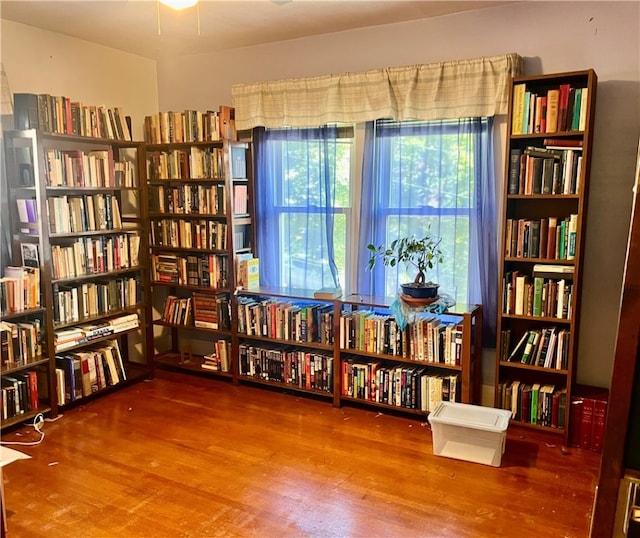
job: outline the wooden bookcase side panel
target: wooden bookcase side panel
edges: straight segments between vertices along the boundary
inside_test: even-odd
[[[512,81],[509,102],[507,128],[507,147],[504,172],[503,211],[500,252],[501,260],[499,274],[500,302],[498,311],[494,405],[500,405],[503,385],[519,379],[524,385],[551,384],[557,389],[566,389],[566,405],[568,410],[574,381],[580,322],[582,263],[585,240],[587,208],[597,77],[593,69],[537,76],[518,77]],[[505,310],[504,302],[516,291],[515,276],[524,276],[526,285],[534,289],[534,266],[549,265],[572,267],[573,275],[566,282],[572,286],[567,319],[557,319],[547,316],[516,315]],[[551,99],[551,90],[561,90],[563,86],[573,95],[587,93],[588,100],[574,106],[580,106],[585,117],[565,130],[553,130],[549,132],[520,132],[527,129],[515,116],[520,104],[520,93]],[[523,335],[538,332],[540,341],[556,331],[552,327],[570,332],[564,343],[567,354],[566,365],[556,369],[507,362],[506,356],[510,355]],[[523,228],[527,239],[532,226],[552,229],[553,219],[570,221],[573,214],[575,230],[575,244],[572,256],[555,256],[532,249],[534,258],[520,253]],[[559,194],[545,193],[537,194],[523,193],[523,181],[531,181],[533,166],[557,162],[575,162],[573,175],[559,176],[567,181],[574,177],[575,190]],[[548,428],[568,438],[570,412],[566,412],[563,424],[558,424],[558,428]],[[554,282],[565,280],[561,273],[551,278]],[[544,283],[545,292],[557,289]],[[552,243],[552,237],[550,232],[543,240]],[[529,428],[541,426],[520,422]],[[523,106],[523,115],[526,121],[527,107]],[[550,159],[545,151],[557,155]],[[525,305],[532,300],[525,296]],[[506,277],[512,277],[508,287]],[[528,249],[525,239],[524,253]]]

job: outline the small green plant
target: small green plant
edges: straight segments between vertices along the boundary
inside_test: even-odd
[[[386,266],[394,267],[401,263],[414,266],[418,271],[414,281],[415,286],[424,286],[430,284],[425,282],[427,270],[433,268],[439,263],[443,263],[443,254],[440,248],[441,238],[434,237],[429,233],[421,239],[414,236],[403,237],[395,240],[387,247],[384,245],[376,246],[370,243],[367,247],[370,252],[369,269],[372,270],[379,259]]]

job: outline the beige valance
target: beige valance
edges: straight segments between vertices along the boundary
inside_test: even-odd
[[[310,127],[333,123],[354,123],[386,118],[401,120],[411,119],[428,120],[491,116],[507,113],[509,78],[521,74],[522,58],[514,53],[506,55],[420,65],[379,69],[363,72],[234,85],[232,91],[237,129],[242,130],[260,126],[275,128],[280,127]]]

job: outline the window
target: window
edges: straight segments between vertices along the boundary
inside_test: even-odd
[[[413,280],[414,276],[404,268],[388,268],[378,263],[371,273],[368,269],[368,244],[388,244],[399,236],[413,234],[422,237],[428,229],[440,238],[445,260],[428,278],[440,283],[440,292],[447,293],[458,303],[482,304],[485,311],[485,337],[491,338],[497,291],[497,276],[494,269],[497,262],[495,207],[495,184],[493,171],[492,118],[475,119],[427,122],[404,122],[380,121],[367,124],[364,143],[361,185],[351,172],[355,157],[353,129],[330,127],[314,129],[256,130],[258,244],[261,255],[261,282],[266,285],[314,289],[341,284],[345,291],[391,297],[395,295],[401,282]],[[352,200],[360,198],[358,217],[352,215]],[[352,246],[349,237],[358,237]]]
[[[497,277],[495,271],[497,256],[492,137],[492,120],[487,117],[461,120],[422,122],[398,122],[382,120],[368,124],[365,144],[360,221],[361,227],[358,248],[361,268],[368,258],[367,244],[386,245],[398,237],[413,234],[422,238],[428,231],[442,239],[441,247],[445,261],[425,277],[440,283],[440,292],[449,294],[458,303],[483,304],[488,326],[495,312]],[[415,274],[403,266],[394,268],[376,264],[374,271],[358,273],[358,292],[394,297],[401,283],[414,280]],[[488,328],[487,337],[491,338],[492,328]]]
[[[261,255],[261,279],[263,284],[311,289],[339,285],[344,282],[350,260],[346,257],[347,235],[351,218],[351,187],[353,143],[353,129],[330,126],[316,129],[257,129],[255,134],[257,168],[256,203],[259,251],[270,256]]]

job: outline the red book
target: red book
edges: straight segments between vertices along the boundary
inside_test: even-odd
[[[609,392],[608,389],[580,384],[575,386],[573,394],[577,399],[582,399],[585,403],[584,412],[591,415],[586,420],[584,416],[582,421],[584,431],[581,433],[585,443],[581,443],[581,447],[586,448],[599,453],[602,449]]]
[[[37,382],[37,372],[33,370],[28,372],[29,386],[29,391],[31,410],[35,410],[38,409],[39,401]]]
[[[592,443],[592,425],[594,405],[594,400],[587,398],[583,399],[581,422],[579,427],[580,431],[580,448],[590,450]]]
[[[584,400],[580,399],[572,399],[571,403],[570,412],[569,435],[569,445],[573,447],[581,447],[581,435],[582,413]]]
[[[607,401],[603,399],[595,399],[593,409],[591,444],[591,451],[600,452],[602,451],[607,409]]]
[[[71,109],[71,102],[69,98],[63,97],[64,111],[65,116],[64,117],[64,126],[66,134],[73,134],[72,116]]]
[[[546,259],[556,259],[556,235],[557,221],[557,217],[548,217],[548,233]]]
[[[568,110],[569,100],[570,84],[561,84],[559,88],[560,92],[559,99],[558,122],[558,131],[567,131],[567,126]]]

